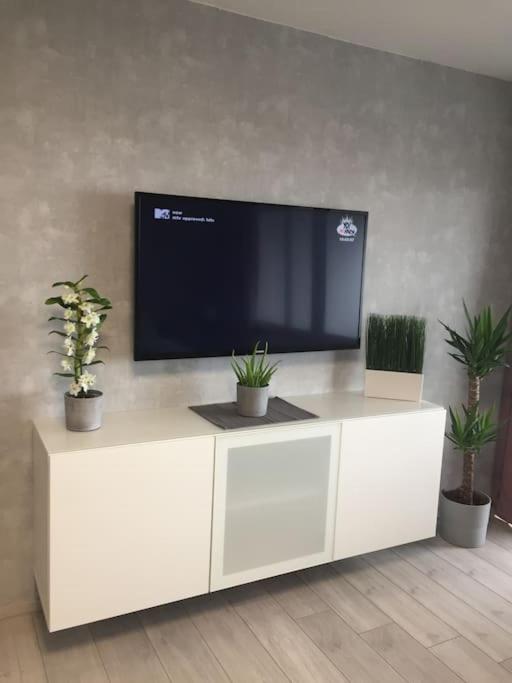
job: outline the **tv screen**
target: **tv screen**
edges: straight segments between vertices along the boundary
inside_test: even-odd
[[[134,360],[220,356],[249,353],[257,341],[268,342],[271,353],[350,349],[360,347],[360,316],[364,258],[368,214],[364,212],[156,194],[137,192],[135,196],[136,248],[135,327]]]

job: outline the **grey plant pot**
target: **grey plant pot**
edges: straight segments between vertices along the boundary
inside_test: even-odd
[[[87,397],[75,397],[66,392],[64,396],[65,400],[65,412],[66,428],[71,431],[77,431],[81,432],[97,430],[101,427],[102,419],[103,395],[101,391],[93,390],[89,390]]]
[[[484,504],[467,505],[448,499],[443,491],[440,496],[439,521],[439,534],[443,539],[451,544],[467,548],[481,547],[485,544],[490,514],[491,498],[482,492],[475,492]]]
[[[269,386],[261,387],[252,387],[244,386],[238,383],[237,386],[237,410],[240,415],[250,417],[261,417],[267,414]]]

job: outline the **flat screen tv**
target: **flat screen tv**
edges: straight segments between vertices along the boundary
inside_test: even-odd
[[[268,342],[271,353],[351,349],[360,347],[360,318],[364,261],[368,214],[360,211],[305,207],[135,192],[136,251],[135,318],[134,358],[138,360],[222,356],[249,353],[257,341]]]

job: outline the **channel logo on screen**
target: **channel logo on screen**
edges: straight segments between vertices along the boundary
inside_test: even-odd
[[[170,220],[171,218],[171,214],[170,209],[165,209],[155,208],[154,211],[154,217],[155,219],[164,220]]]

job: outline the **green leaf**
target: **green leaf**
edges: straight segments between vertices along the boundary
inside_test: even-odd
[[[449,336],[446,342],[459,353],[449,355],[467,367],[468,374],[473,377],[483,378],[497,368],[507,365],[506,356],[511,347],[512,334],[508,333],[511,308],[507,309],[500,319],[495,324],[490,306],[485,307],[478,314],[471,316],[464,300],[463,307],[467,326],[465,336],[461,335],[444,323],[440,322]]]
[[[88,293],[87,294],[94,299],[99,299],[101,298],[97,290],[91,287],[85,287],[87,288],[83,288],[79,291],[84,292]]]
[[[497,426],[493,420],[493,408],[481,412],[477,405],[470,409],[463,405],[461,414],[449,407],[449,413],[451,425],[451,432],[446,434],[447,438],[451,441],[457,451],[478,453],[487,444],[495,441],[497,434]]]
[[[76,340],[76,338],[77,337],[68,335],[63,332],[57,330],[53,330],[47,333],[49,334],[47,335],[56,334],[62,337],[70,337],[74,340]]]
[[[72,288],[74,288],[75,285],[76,284],[70,281],[63,281],[61,282],[56,282],[51,285],[53,287],[66,286]]]
[[[68,373],[54,372],[53,374],[58,376],[65,377],[74,377],[74,374],[72,373]]]
[[[268,386],[271,378],[277,369],[278,362],[271,366],[267,359],[268,347],[268,343],[266,343],[262,353],[260,353],[258,341],[254,346],[252,353],[247,357],[238,362],[235,357],[235,351],[232,352],[232,360],[231,364],[239,383],[245,386],[256,387]]]
[[[45,300],[45,305],[54,305],[56,304],[61,306],[65,308],[66,306],[63,301],[61,297],[51,297]]]

